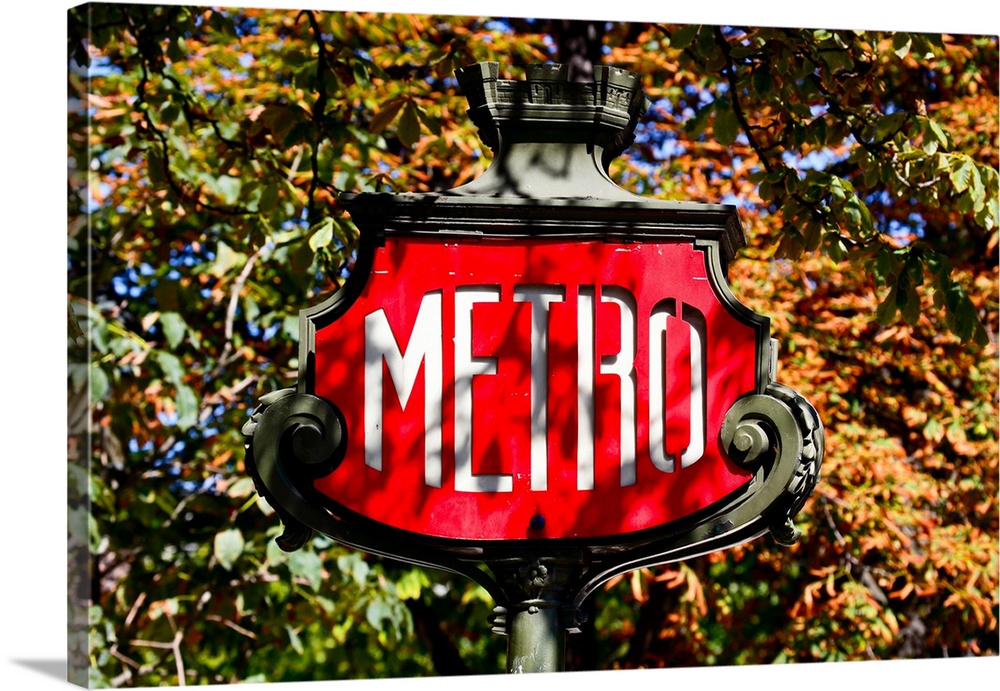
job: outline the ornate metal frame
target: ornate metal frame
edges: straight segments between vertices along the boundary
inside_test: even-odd
[[[344,286],[327,300],[301,313],[300,375],[297,387],[266,394],[244,428],[247,466],[260,494],[275,508],[286,528],[277,543],[284,550],[301,548],[314,529],[352,548],[464,575],[481,585],[495,600],[493,631],[509,634],[513,628],[576,631],[582,621],[580,605],[600,584],[625,571],[684,559],[740,544],[769,532],[781,544],[792,544],[800,535],[791,522],[817,483],[824,447],[824,428],[812,406],[796,392],[775,382],[774,346],[768,337],[769,321],[740,304],[729,290],[725,269],[745,240],[737,213],[732,206],[653,200],[626,193],[607,177],[607,164],[627,146],[646,105],[635,74],[601,67],[593,84],[568,84],[559,65],[529,68],[527,82],[498,80],[496,64],[481,64],[457,72],[469,99],[471,116],[496,157],[488,172],[465,186],[440,194],[343,194],[342,201],[362,232],[354,271]],[[758,334],[756,390],[739,399],[727,413],[719,438],[732,460],[754,473],[751,482],[719,503],[669,525],[604,540],[459,541],[425,536],[391,528],[332,503],[312,487],[312,481],[335,470],[343,458],[347,429],[336,403],[313,395],[315,332],[348,310],[364,289],[377,248],[390,236],[429,236],[444,240],[477,236],[525,241],[549,238],[641,242],[686,242],[703,251],[716,295]],[[570,163],[560,180],[532,163],[556,152]],[[519,644],[512,643],[509,668],[516,672],[524,661]],[[558,658],[562,643],[557,635],[551,657]]]

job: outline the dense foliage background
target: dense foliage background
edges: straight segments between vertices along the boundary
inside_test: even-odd
[[[281,528],[244,473],[241,428],[260,395],[291,385],[297,377],[297,313],[339,285],[349,272],[356,232],[336,200],[340,191],[448,189],[486,170],[490,155],[477,138],[452,75],[456,67],[491,59],[515,79],[525,63],[565,59],[579,26],[553,20],[96,4],[69,10],[69,375],[71,451],[81,463],[71,477],[75,602],[83,604],[71,643],[91,685],[108,687],[500,672],[506,645],[485,623],[492,604],[482,590],[456,577],[354,553],[317,536],[303,551],[285,554],[272,541]],[[768,316],[783,349],[779,379],[806,395],[826,422],[828,447],[821,482],[799,519],[805,538],[791,549],[762,540],[728,551],[615,579],[590,600],[592,626],[570,639],[569,669],[592,669],[994,655],[998,653],[997,239],[998,37],[599,22],[591,24],[602,61],[641,73],[651,108],[629,153],[611,168],[621,185],[645,195],[738,204],[750,244],[729,270],[735,292],[749,307]]]

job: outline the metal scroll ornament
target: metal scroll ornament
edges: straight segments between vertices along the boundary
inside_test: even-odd
[[[300,369],[297,387],[266,394],[244,428],[247,467],[259,492],[278,513],[285,528],[277,543],[285,550],[299,549],[315,530],[353,548],[462,574],[483,586],[496,601],[492,628],[510,636],[508,671],[559,669],[563,633],[579,629],[581,602],[601,584],[619,573],[724,549],[769,533],[782,545],[800,538],[792,522],[817,483],[824,447],[823,425],[807,400],[775,381],[776,357],[767,319],[741,305],[729,289],[725,270],[745,240],[737,214],[732,206],[648,199],[624,191],[608,177],[608,164],[626,148],[647,105],[636,74],[598,65],[593,83],[568,82],[560,65],[530,66],[524,81],[500,80],[496,63],[484,63],[457,71],[473,121],[494,156],[489,171],[462,187],[442,193],[341,195],[361,237],[354,271],[341,290],[300,314]],[[552,643],[542,656],[536,635]]]

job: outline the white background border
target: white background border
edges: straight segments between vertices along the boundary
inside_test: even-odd
[[[75,4],[48,0],[17,0],[5,7],[2,46],[2,141],[0,285],[3,379],[0,395],[4,440],[2,457],[0,617],[0,677],[6,690],[66,688],[66,578],[65,313],[66,43],[66,10]],[[578,1],[378,0],[292,2],[224,2],[228,5],[288,8],[359,9],[429,13],[649,20],[677,22],[998,34],[998,17],[974,3],[908,2],[903,5],[856,0],[821,3],[738,2],[734,0],[595,7]],[[567,674],[567,684],[646,684],[676,688],[715,688],[737,683],[750,688],[797,685],[813,689],[878,688],[893,684],[912,689],[936,689],[963,682],[1000,677],[1000,658],[939,661],[880,662]],[[272,684],[268,688],[287,690],[438,691],[462,688],[471,681],[482,689],[507,688],[512,680],[500,674],[469,679],[406,679],[384,682],[323,682]],[[519,688],[535,689],[553,681],[547,674],[518,680]]]

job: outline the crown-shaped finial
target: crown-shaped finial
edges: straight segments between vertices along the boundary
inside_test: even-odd
[[[624,151],[631,142],[635,126],[649,107],[637,74],[613,66],[595,65],[593,82],[572,82],[567,80],[568,68],[558,63],[533,64],[526,67],[524,81],[499,79],[498,63],[485,62],[456,70],[456,76],[469,102],[469,115],[479,129],[481,139],[496,153],[501,140],[532,141],[550,141],[556,128],[559,141],[577,141],[602,147],[605,165]]]

